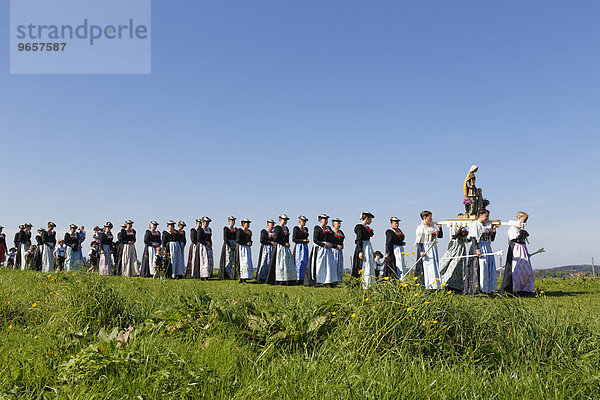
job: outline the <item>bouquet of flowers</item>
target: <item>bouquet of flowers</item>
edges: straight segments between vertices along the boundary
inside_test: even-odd
[[[468,205],[471,204],[471,200],[467,197],[465,199],[464,197],[463,203],[464,205]]]

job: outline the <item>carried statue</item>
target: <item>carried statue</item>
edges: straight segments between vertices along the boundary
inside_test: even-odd
[[[483,198],[482,189],[476,186],[476,178],[475,174],[478,170],[478,165],[472,165],[464,181],[463,188],[464,198],[463,203],[465,206],[466,214],[468,218],[474,217],[476,218],[481,210],[485,209],[489,205],[489,201]]]

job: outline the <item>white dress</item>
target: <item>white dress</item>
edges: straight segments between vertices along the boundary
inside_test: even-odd
[[[437,238],[438,228],[433,226],[427,226],[421,223],[416,230],[416,240],[415,245],[423,244],[423,251],[427,250],[425,256],[422,260],[423,268],[423,273],[425,288],[430,289],[441,289],[441,285],[439,269],[439,258],[437,244],[433,244]]]

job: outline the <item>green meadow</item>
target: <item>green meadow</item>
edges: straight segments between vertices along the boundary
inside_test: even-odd
[[[280,287],[224,281],[162,280],[99,276],[80,272],[47,274],[0,270],[0,398],[31,399],[322,399],[575,399],[600,398],[600,279],[579,278],[563,279],[549,278],[536,281],[537,295],[532,297],[474,296],[421,290],[412,279],[408,282],[382,282],[366,292],[352,287],[328,288]]]

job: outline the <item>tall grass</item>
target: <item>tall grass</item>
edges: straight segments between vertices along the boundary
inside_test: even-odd
[[[542,294],[535,298],[474,297],[420,290],[414,283],[386,282],[366,292],[351,288],[335,289],[244,285],[233,282],[159,281],[130,278],[100,277],[83,273],[36,274],[32,272],[0,271],[0,398],[237,398],[336,398],[599,398],[600,342],[597,319],[579,307],[557,307],[555,300]],[[600,290],[600,281],[587,282],[591,292]],[[580,283],[563,281],[565,290]],[[558,285],[557,281],[548,281],[548,286]]]

